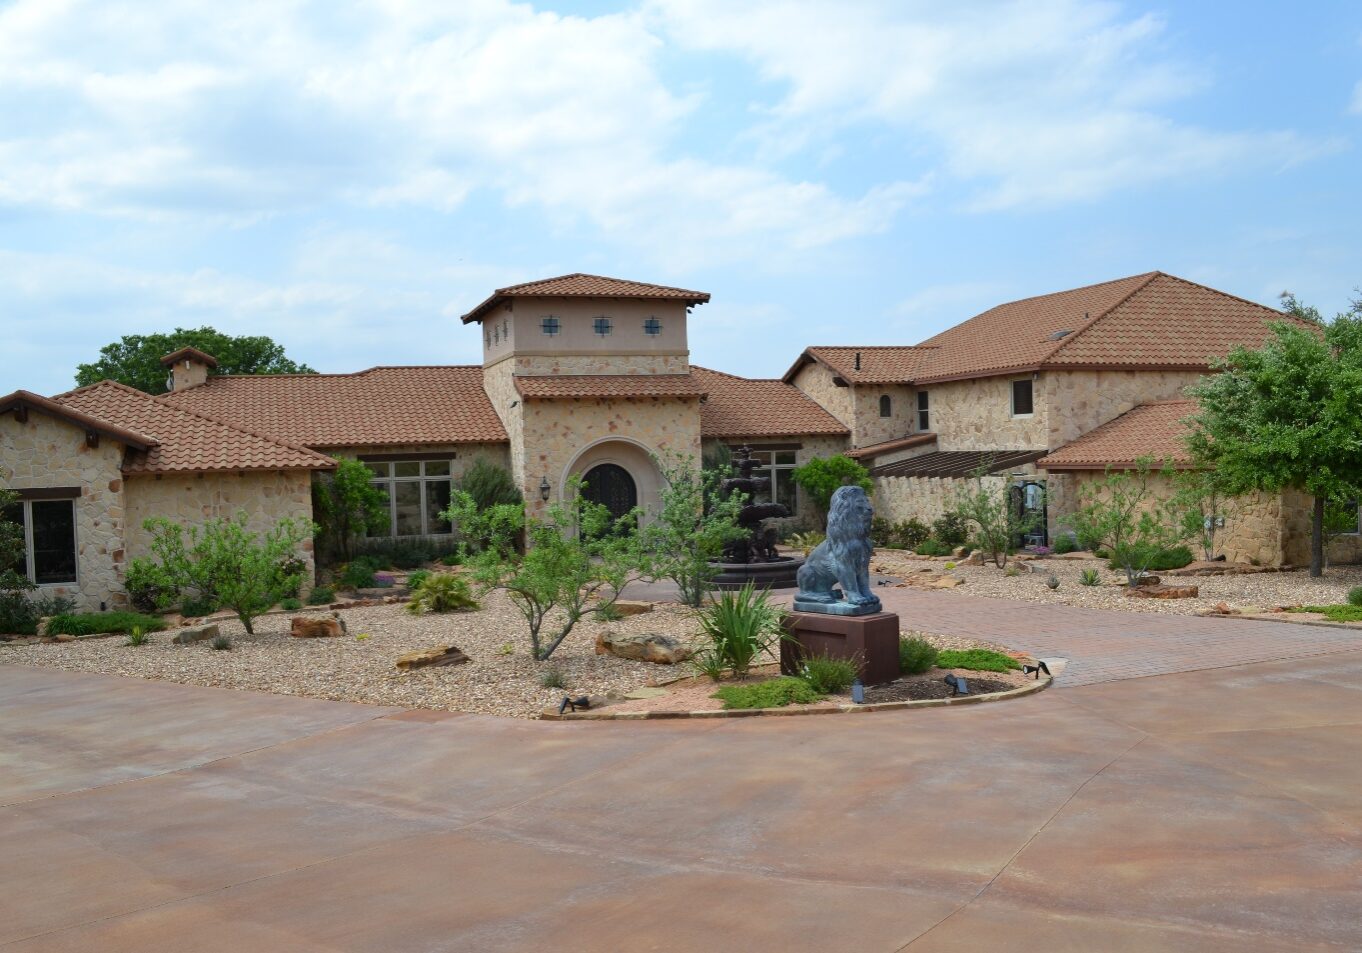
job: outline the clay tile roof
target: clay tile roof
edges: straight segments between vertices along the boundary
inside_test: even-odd
[[[162,357],[159,362],[168,367],[183,358],[191,358],[203,363],[212,368],[216,368],[218,364],[217,358],[191,346],[185,346]]]
[[[72,410],[109,420],[148,435],[157,443],[145,450],[130,451],[125,458],[122,470],[128,473],[187,473],[252,470],[329,469],[336,463],[324,455],[243,429],[113,381],[104,381],[56,397],[52,400]]]
[[[135,450],[145,450],[156,445],[157,441],[153,438],[93,414],[87,413],[59,402],[25,390],[20,390],[0,398],[0,414],[15,410],[33,409],[51,416],[65,420],[90,432],[110,437]]]
[[[899,383],[910,384],[929,367],[936,348],[920,346],[812,346],[807,348],[782,379],[788,384],[805,364],[816,361],[825,365],[845,381],[855,384]],[[856,368],[859,354],[861,367]]]
[[[1045,454],[1045,450],[1009,449],[977,451],[937,451],[871,468],[871,476],[898,477],[964,477],[980,472],[993,473],[1034,462]]]
[[[910,448],[935,442],[938,436],[934,433],[926,432],[919,433],[853,449],[846,451],[845,455],[853,459],[871,459],[897,450]]]
[[[680,300],[690,305],[708,302],[711,297],[709,293],[653,284],[579,273],[523,283],[498,289],[484,301],[461,318],[465,325],[481,319],[488,312],[507,299],[518,297],[600,297]]]
[[[692,365],[692,374],[702,385],[708,396],[701,406],[701,437],[722,438],[810,435],[847,435],[849,429],[819,405],[796,388],[780,380],[751,380]]]
[[[378,367],[351,374],[313,374],[210,377],[204,385],[165,395],[165,400],[297,445],[318,448],[502,442],[509,438],[483,387],[483,372],[479,366],[431,366],[427,367]]]
[[[1191,460],[1183,440],[1189,429],[1184,419],[1197,413],[1197,402],[1179,399],[1151,402],[1139,405],[1122,415],[1096,428],[1039,460],[1036,466],[1052,470],[1097,469],[1131,467],[1142,457],[1151,457],[1158,465],[1165,462],[1174,467],[1186,467]]]
[[[704,397],[705,389],[689,374],[670,374],[666,375],[583,375],[517,376],[514,380],[517,392],[527,399],[562,398],[694,397]]]
[[[927,383],[1053,368],[1205,368],[1237,346],[1257,347],[1270,336],[1270,321],[1291,320],[1282,312],[1157,271],[999,305],[921,343],[936,349],[916,383]]]

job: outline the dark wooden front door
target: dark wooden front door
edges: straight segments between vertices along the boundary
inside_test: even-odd
[[[605,463],[592,468],[583,476],[584,484],[582,495],[585,499],[604,505],[608,508],[613,518],[618,519],[631,511],[638,503],[637,487],[631,475],[623,468],[615,464]]]

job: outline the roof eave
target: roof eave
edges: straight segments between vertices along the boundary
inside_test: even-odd
[[[0,399],[0,413],[5,413],[17,408],[32,409],[80,426],[85,429],[113,439],[134,450],[145,451],[159,445],[157,440],[118,426],[98,417],[76,410],[58,402],[29,391],[19,390]]]

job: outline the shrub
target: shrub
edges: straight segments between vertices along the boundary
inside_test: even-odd
[[[597,620],[603,622],[616,622],[623,618],[623,613],[612,603],[608,603],[600,606],[595,610],[594,615]]]
[[[166,628],[165,622],[157,617],[129,611],[115,611],[96,613],[71,613],[52,617],[47,629],[50,635],[69,634],[78,636],[113,633],[127,633],[138,627],[144,632],[158,631]]]
[[[340,575],[339,582],[343,588],[352,589],[375,588],[375,574],[379,567],[377,559],[371,556],[360,556],[345,565]]]
[[[703,605],[726,549],[747,534],[736,522],[745,498],[741,493],[720,494],[723,474],[715,470],[697,470],[691,457],[670,454],[652,457],[663,481],[656,517],[641,531],[642,549],[647,557],[646,576],[652,579],[668,579],[676,584],[682,603],[695,608]]]
[[[987,477],[985,467],[974,472],[970,488],[957,490],[953,509],[939,519],[937,537],[948,543],[958,528],[953,525],[941,525],[945,521],[959,519],[963,531],[972,524],[975,528],[974,539],[977,545],[1000,568],[1004,567],[1015,548],[1016,539],[1033,530],[1039,521],[1039,513],[1035,511],[1021,512],[1013,501],[1013,488],[1004,480]],[[958,545],[964,542],[963,538],[951,545]]]
[[[135,647],[144,645],[150,642],[148,634],[141,626],[133,626],[129,633],[125,645]]]
[[[1079,493],[1081,507],[1070,519],[1081,537],[1095,540],[1110,551],[1113,568],[1123,571],[1132,588],[1151,568],[1178,568],[1192,561],[1192,554],[1182,543],[1190,533],[1180,500],[1162,498],[1157,491],[1159,481],[1172,479],[1172,470],[1155,470],[1150,458],[1143,458],[1130,470],[1108,471],[1104,477],[1082,488]]]
[[[1053,552],[1060,555],[1074,552],[1076,548],[1076,543],[1074,539],[1067,534],[1060,534],[1054,541]]]
[[[548,689],[562,689],[566,687],[564,676],[561,670],[556,666],[550,666],[541,673],[540,680],[541,687]]]
[[[440,613],[478,608],[478,602],[474,599],[468,581],[461,576],[450,574],[433,574],[427,576],[413,591],[411,600],[407,604],[407,611],[412,614],[420,614],[426,612]]]
[[[976,648],[964,650],[943,650],[938,653],[937,667],[945,669],[965,669],[981,671],[1003,672],[1021,667],[1021,663],[1012,657],[993,650]]]
[[[0,590],[0,632],[27,635],[35,634],[39,620],[46,617],[70,614],[75,607],[75,601],[64,597],[45,595],[31,598],[21,589]]]
[[[201,595],[184,598],[181,604],[181,614],[187,617],[199,617],[206,616],[218,611],[219,606],[215,600]]]
[[[329,474],[317,474],[312,485],[313,508],[318,520],[316,532],[319,542],[346,561],[353,556],[355,542],[368,531],[383,531],[389,525],[388,494],[371,482],[374,474],[367,465],[356,459],[337,457],[337,468]]]
[[[308,596],[307,603],[313,606],[328,604],[334,601],[335,597],[335,592],[331,587],[325,586],[317,586],[312,589]]]
[[[787,541],[790,546],[800,551],[807,557],[815,547],[826,539],[825,533],[818,531],[806,531],[792,534]]]
[[[419,569],[409,573],[407,577],[406,584],[407,588],[413,591],[420,587],[423,581],[433,575],[429,570]]]
[[[744,678],[753,663],[766,653],[784,637],[781,625],[783,610],[771,604],[768,590],[756,590],[750,581],[740,589],[721,592],[716,599],[700,611],[699,622],[710,648],[738,678]]]
[[[801,676],[817,693],[824,695],[845,692],[858,676],[860,667],[856,659],[834,658],[826,655],[818,656],[811,655],[802,659]]]
[[[133,609],[149,613],[165,609],[174,604],[181,596],[178,579],[174,573],[146,558],[132,559],[126,574],[124,586]]]
[[[511,472],[484,457],[478,457],[458,479],[456,488],[472,497],[478,510],[485,510],[497,505],[517,505],[523,502],[522,495]]]
[[[901,638],[899,642],[899,665],[901,674],[912,675],[920,674],[928,670],[937,663],[938,655],[938,649],[926,640],[918,638]]]
[[[934,538],[928,538],[917,545],[915,551],[918,555],[927,556],[945,556],[950,554],[953,548],[947,545],[943,542]]]
[[[1004,571],[1005,577],[1012,578],[1019,577],[1022,570],[1015,565],[1008,565]]]
[[[1329,621],[1342,622],[1351,622],[1362,621],[1362,606],[1350,605],[1330,605],[1326,606],[1303,606],[1289,610],[1293,612],[1303,612],[1322,613]]]
[[[1194,555],[1188,547],[1180,545],[1152,554],[1146,558],[1143,568],[1145,572],[1169,570],[1182,568],[1194,561]],[[1118,572],[1126,567],[1113,557],[1108,564],[1108,568]]]
[[[280,607],[286,611],[295,611],[300,610],[303,606],[302,601],[296,598],[286,598],[280,601]]]
[[[396,580],[394,576],[388,573],[375,573],[373,579],[373,584],[375,588],[392,588],[396,585]]]
[[[1052,590],[1059,590],[1061,583],[1059,577],[1054,574],[1050,574],[1047,579],[1046,582],[1047,587]]]
[[[440,559],[440,562],[447,567],[452,567],[459,566],[462,561],[460,554],[456,552],[445,553]]]
[[[934,521],[932,525],[931,536],[949,548],[964,545],[969,537],[969,528],[967,516],[958,511],[951,511],[944,514]]]
[[[783,677],[747,685],[725,686],[718,689],[712,697],[722,700],[726,709],[757,709],[786,706],[791,703],[807,704],[819,701],[823,697],[807,682],[800,678]]]
[[[815,457],[790,471],[793,481],[804,489],[819,510],[824,514],[828,512],[832,495],[839,488],[846,485],[859,486],[870,494],[874,485],[867,469],[856,461],[842,454],[837,454],[825,458]]]
[[[1095,586],[1100,584],[1101,580],[1100,574],[1098,570],[1093,568],[1084,568],[1080,575],[1080,583],[1085,586]]]
[[[711,647],[705,647],[696,652],[690,660],[691,664],[699,674],[709,677],[713,682],[719,682],[728,671],[728,664],[725,658]]]
[[[893,535],[896,543],[900,548],[913,549],[927,539],[931,534],[930,528],[918,518],[912,518],[894,525]]]
[[[212,650],[219,651],[228,651],[232,649],[232,643],[229,637],[225,635],[218,635],[212,639],[210,645]]]
[[[1036,545],[1031,548],[1031,552],[1038,557],[1044,557],[1050,555],[1052,551],[1050,547],[1043,545]]]
[[[1350,605],[1357,606],[1362,606],[1362,586],[1358,586],[1350,589],[1347,596],[1347,600]]]

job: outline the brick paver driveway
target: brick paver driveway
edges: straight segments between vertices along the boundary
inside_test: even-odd
[[[998,951],[1359,951],[1362,936],[1362,651],[1060,688],[1008,704],[843,716],[699,722],[539,723],[378,708],[0,665],[0,946],[7,951],[382,951]],[[1086,624],[1049,631],[1016,618],[1017,634],[1088,664],[1112,665],[1121,633]],[[910,603],[962,628],[980,623],[958,595]],[[1305,644],[1333,633],[1282,625],[1265,634]],[[1186,629],[1158,629],[1162,653]],[[1141,627],[1188,623],[1131,616]],[[1070,630],[1093,642],[1079,652]]]

